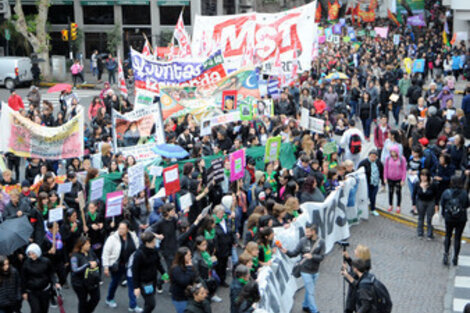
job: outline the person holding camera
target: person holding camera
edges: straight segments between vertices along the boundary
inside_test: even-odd
[[[343,249],[343,263],[342,274],[343,271],[349,275],[352,279],[352,280],[347,279],[345,275],[345,279],[348,283],[349,287],[345,303],[344,313],[352,313],[355,311],[356,301],[356,290],[357,284],[356,284],[358,277],[354,272],[352,268],[352,259],[346,249],[347,245],[342,245]],[[371,256],[369,248],[363,245],[358,245],[354,251],[354,257],[358,259],[364,260],[367,266],[367,271],[371,270]],[[349,267],[349,270],[346,269]]]
[[[99,260],[91,248],[90,240],[86,236],[81,236],[75,245],[73,251],[70,261],[72,274],[71,275],[71,280],[72,286],[78,298],[78,313],[92,313],[98,304],[100,299],[100,281]]]
[[[312,313],[318,313],[318,311],[315,300],[315,285],[319,275],[319,267],[324,258],[325,250],[325,244],[323,240],[318,237],[318,229],[316,225],[312,223],[307,223],[305,230],[305,237],[300,239],[295,249],[291,251],[284,248],[279,249],[289,257],[294,257],[300,254],[302,258],[299,264],[300,266],[300,274],[304,282],[305,288],[306,289],[305,296],[302,306],[304,311]]]

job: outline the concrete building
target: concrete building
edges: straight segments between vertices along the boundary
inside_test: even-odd
[[[470,0],[446,0],[443,5],[450,5],[450,7],[453,11],[453,28],[454,32],[467,32],[470,36]]]
[[[211,15],[233,14],[238,12],[239,0],[51,0],[52,5],[49,10],[49,16],[51,43],[51,54],[68,55],[68,43],[61,40],[60,30],[67,28],[67,19],[78,24],[78,28],[84,35],[79,50],[84,53],[84,58],[89,58],[95,48],[104,53],[107,45],[106,41],[107,33],[111,31],[115,25],[120,25],[123,37],[120,51],[127,55],[130,46],[140,50],[143,45],[143,32],[147,35],[153,46],[160,46],[167,43],[173,34],[173,30],[182,8],[184,8],[183,18],[188,31],[191,32],[192,25],[196,14]],[[37,13],[35,0],[22,0],[23,9],[26,15]],[[14,0],[9,0],[11,14],[14,14]]]

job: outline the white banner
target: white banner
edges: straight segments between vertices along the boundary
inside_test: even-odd
[[[241,68],[245,52],[254,47],[254,59],[262,62],[264,72],[274,74],[273,67],[275,52],[279,47],[283,70],[287,75],[292,72],[294,53],[294,49],[297,49],[297,58],[299,62],[299,72],[309,69],[314,45],[317,39],[317,26],[315,22],[316,0],[309,4],[283,12],[275,13],[250,13],[235,15],[213,16],[196,16],[193,32],[192,51],[204,51],[208,44],[214,48],[220,46],[223,52],[226,70],[232,71]]]
[[[315,223],[318,227],[320,237],[325,241],[326,254],[333,249],[335,242],[348,238],[350,234],[349,229],[351,223],[356,223],[362,218],[368,219],[367,183],[364,171],[362,168],[357,171],[348,175],[347,180],[335,191],[330,194],[325,201],[321,203],[312,202],[302,203],[301,208],[303,213],[292,223],[289,228],[279,227],[274,227],[275,241],[279,240],[284,247],[291,250],[295,248],[298,242],[304,235],[305,225],[309,222]],[[298,288],[304,283],[291,275],[293,266],[301,257],[290,258],[279,251],[274,256],[272,266],[262,268],[258,275],[261,298],[258,308],[270,313],[290,312],[293,305],[294,296]]]

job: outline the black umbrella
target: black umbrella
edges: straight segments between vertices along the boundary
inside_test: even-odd
[[[33,228],[30,223],[26,216],[21,217],[7,220],[0,224],[0,255],[8,255],[12,254],[15,250],[28,244],[30,236],[33,232]]]

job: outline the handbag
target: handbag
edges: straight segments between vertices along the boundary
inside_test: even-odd
[[[99,283],[101,279],[100,276],[99,267],[92,268],[94,269],[88,268],[86,269],[84,279],[84,284],[85,288],[89,290],[93,290],[99,287]]]
[[[302,264],[307,260],[304,258],[303,258],[297,262],[294,266],[292,270],[292,274],[295,278],[299,278],[301,275],[301,268]],[[320,239],[317,239],[312,247],[312,248],[309,253],[313,253],[318,246],[319,240]]]
[[[151,284],[142,285],[142,290],[144,295],[149,295],[153,294],[155,289],[154,290],[154,286],[153,283],[149,283]]]
[[[431,224],[433,224],[431,225],[435,227],[437,226],[441,226],[443,223],[441,215],[439,213],[435,213],[432,218]]]

